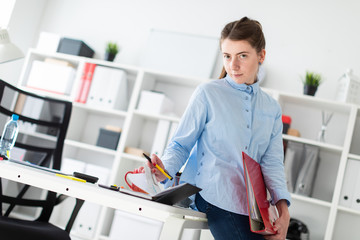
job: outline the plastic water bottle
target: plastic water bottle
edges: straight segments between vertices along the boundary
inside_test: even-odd
[[[10,152],[14,145],[18,134],[18,122],[19,116],[15,114],[13,114],[11,120],[8,121],[5,126],[3,132],[0,142],[0,155],[8,159],[10,158]]]

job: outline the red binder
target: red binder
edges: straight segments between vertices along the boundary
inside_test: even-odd
[[[90,88],[93,76],[95,70],[96,64],[86,62],[84,66],[83,74],[81,80],[79,91],[77,96],[76,97],[75,101],[82,103],[86,103],[87,98]]]
[[[86,75],[89,69],[89,65],[90,66],[88,63],[85,63],[83,68],[82,75],[80,81],[80,85],[77,92],[75,99],[76,102],[80,102],[80,99],[81,95],[84,85],[84,83],[86,79]]]
[[[248,204],[250,227],[252,232],[258,233],[264,235],[268,235],[277,233],[273,228],[273,224],[278,217],[278,213],[276,207],[270,203],[269,199],[269,195],[265,185],[261,169],[260,164],[243,152],[242,154],[243,158],[244,171],[244,175],[246,187]]]

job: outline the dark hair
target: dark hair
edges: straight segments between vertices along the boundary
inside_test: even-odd
[[[248,17],[244,17],[239,20],[228,23],[222,30],[221,34],[220,45],[225,39],[236,40],[234,41],[240,40],[244,40],[248,41],[251,46],[256,49],[257,53],[260,53],[265,47],[265,38],[263,33],[261,24],[258,21],[250,19]],[[224,78],[227,74],[223,66],[223,68],[219,78]]]

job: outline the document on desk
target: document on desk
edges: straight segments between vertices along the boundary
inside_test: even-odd
[[[143,173],[138,173],[128,172],[125,176],[125,180],[131,189],[127,189],[121,188],[118,190],[123,193],[154,201],[170,205],[172,205],[202,190],[201,189],[193,185],[186,183],[182,184],[162,190],[159,184],[156,180],[155,176],[147,166],[144,166],[145,172]],[[138,190],[137,191],[131,190],[132,189]]]

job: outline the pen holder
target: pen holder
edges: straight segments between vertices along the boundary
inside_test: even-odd
[[[128,185],[130,189],[134,191],[143,193],[148,194],[148,193],[140,188],[134,184],[130,182],[129,182],[127,178],[128,174],[143,174],[141,173],[134,173],[133,171],[129,171],[125,174],[125,178],[124,176],[126,184]]]

